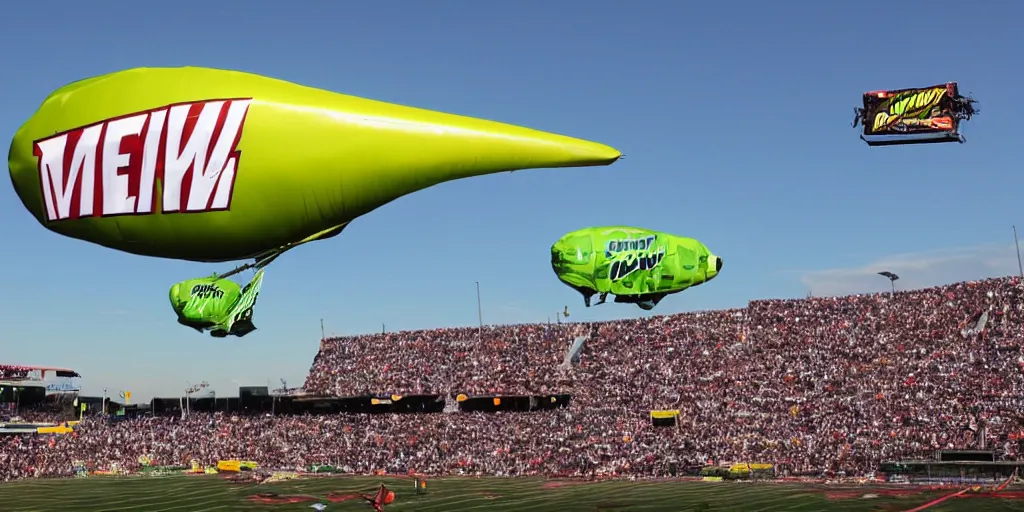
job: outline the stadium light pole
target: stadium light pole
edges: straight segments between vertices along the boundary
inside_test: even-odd
[[[877,272],[878,275],[885,277],[890,281],[892,293],[894,297],[895,292],[894,281],[900,279],[898,275],[892,272],[888,271]]]
[[[1015,225],[1013,227],[1013,231],[1017,257],[1018,261],[1019,272],[1022,279],[1024,279],[1024,266],[1022,263],[1017,233]]]
[[[476,281],[476,289],[478,308],[478,318],[479,326],[478,337],[482,339],[482,310],[480,290],[480,285],[479,281]]]

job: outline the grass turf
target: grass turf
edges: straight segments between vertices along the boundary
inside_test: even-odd
[[[219,476],[167,476],[163,477],[96,477],[66,480],[28,480],[0,485],[0,512],[61,512],[138,511],[142,512],[255,511],[307,511],[318,501],[326,504],[328,511],[372,511],[365,501],[354,499],[333,504],[325,500],[328,493],[373,493],[381,481],[397,494],[395,502],[385,507],[387,512],[451,512],[467,510],[494,512],[519,511],[595,512],[714,511],[898,511],[911,509],[949,493],[945,491],[920,492],[914,488],[878,487],[832,487],[790,484],[717,483],[672,481],[640,482],[611,481],[594,483],[560,483],[535,479],[453,478],[428,480],[427,494],[416,495],[411,479],[347,477],[319,477],[260,485],[245,485],[232,483]],[[928,512],[955,511],[1024,511],[1024,499],[1011,499],[970,497],[949,500],[932,508]],[[319,500],[286,504],[265,504],[252,501],[249,497],[259,493],[315,496]],[[863,498],[867,493],[878,497]]]

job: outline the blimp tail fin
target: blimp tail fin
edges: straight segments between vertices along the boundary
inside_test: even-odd
[[[264,270],[260,269],[249,283],[243,288],[241,297],[238,302],[232,309],[227,317],[217,330],[225,331],[229,334],[241,337],[257,329],[252,322],[255,304],[262,286]]]

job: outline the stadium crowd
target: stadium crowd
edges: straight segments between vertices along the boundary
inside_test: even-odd
[[[165,464],[240,458],[283,469],[326,463],[360,473],[373,471],[507,475],[569,473],[586,470],[624,476],[664,475],[669,462],[688,464],[729,461],[772,462],[782,474],[870,473],[884,460],[929,458],[935,449],[973,448],[980,440],[1004,459],[1018,459],[1024,434],[1024,308],[1022,283],[1015,277],[960,283],[915,291],[830,298],[753,301],[744,309],[692,313],[594,324],[542,325],[434,329],[322,340],[305,385],[306,392],[347,397],[371,393],[499,395],[569,393],[574,397],[568,409],[525,413],[465,413],[251,417],[196,413],[186,418],[155,417],[111,423],[88,419],[75,434],[45,438],[30,436],[0,439],[0,478],[67,475],[74,459],[104,468],[115,462],[131,470],[143,454]],[[653,427],[648,414],[655,409],[679,410],[677,427]],[[577,336],[589,336],[576,365],[562,365],[567,349]]]

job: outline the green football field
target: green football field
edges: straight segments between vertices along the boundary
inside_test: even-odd
[[[561,512],[664,511],[898,511],[913,509],[950,492],[924,492],[908,487],[833,487],[787,484],[763,484],[720,482],[684,482],[678,481],[573,483],[526,479],[488,479],[454,478],[429,480],[426,494],[416,495],[413,480],[390,478],[321,477],[260,485],[232,483],[219,476],[169,476],[165,477],[97,477],[67,480],[30,480],[0,485],[0,512],[54,511],[86,512],[91,511],[309,511],[314,503],[325,503],[328,511],[372,511],[366,502],[355,499],[334,503],[325,500],[329,493],[339,495],[356,492],[372,494],[381,481],[397,494],[395,502],[385,507],[387,511],[451,512],[468,510],[481,511],[557,511]],[[932,511],[1024,511],[1024,498],[953,498],[927,510]],[[261,493],[308,496],[310,501],[285,504],[266,504],[252,501],[249,497]]]

